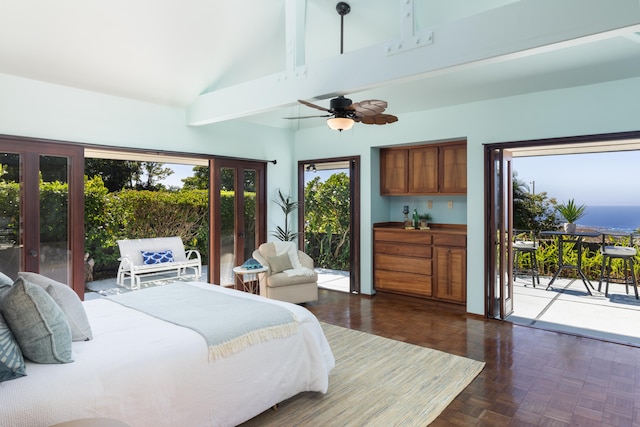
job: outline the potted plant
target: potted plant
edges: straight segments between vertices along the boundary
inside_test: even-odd
[[[428,213],[424,213],[419,215],[420,222],[419,227],[421,229],[429,229],[428,224],[432,219],[432,216]]]
[[[293,201],[291,196],[289,195],[285,197],[279,189],[278,191],[278,199],[274,200],[274,201],[282,210],[285,216],[284,228],[277,226],[275,231],[271,234],[275,237],[282,241],[293,241],[297,237],[299,233],[292,231],[289,227],[289,215],[295,211],[298,206],[298,202]]]
[[[567,222],[564,226],[565,231],[573,234],[576,230],[576,221],[583,217],[586,213],[586,207],[584,204],[579,206],[575,203],[574,199],[571,199],[564,203],[556,206],[556,210],[562,215]]]

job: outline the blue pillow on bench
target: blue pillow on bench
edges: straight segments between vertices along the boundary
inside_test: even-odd
[[[143,259],[143,263],[146,265],[150,265],[170,262],[174,262],[174,258],[173,255],[172,250],[167,250],[165,251],[141,251]]]

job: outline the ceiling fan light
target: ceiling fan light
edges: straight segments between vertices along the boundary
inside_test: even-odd
[[[335,117],[327,119],[327,124],[330,129],[339,131],[351,129],[355,123],[353,119],[344,117]]]

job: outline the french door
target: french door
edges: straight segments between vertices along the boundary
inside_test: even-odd
[[[347,157],[298,161],[298,229],[300,233],[298,237],[299,249],[305,251],[305,242],[310,241],[309,236],[305,236],[305,224],[309,221],[308,214],[309,207],[305,206],[305,191],[306,187],[305,172],[311,169],[317,172],[348,170],[349,184],[348,194],[344,200],[339,200],[337,204],[348,203],[349,219],[347,244],[349,248],[349,293],[360,293],[360,171],[360,156]]]
[[[227,159],[212,159],[210,163],[210,228],[210,239],[209,282],[231,287],[235,282],[233,267],[243,264],[260,244],[266,242],[266,163]]]
[[[513,262],[512,239],[513,210],[512,183],[512,155],[504,149],[492,149],[488,148],[485,152],[485,176],[488,187],[485,193],[487,197],[485,210],[487,217],[485,222],[486,262],[485,270],[488,276],[485,281],[487,288],[486,312],[488,316],[493,318],[504,319],[513,312]]]
[[[19,271],[36,272],[71,286],[82,299],[84,295],[84,231],[83,182],[84,160],[82,147],[59,143],[1,136],[0,141],[0,270],[14,279]]]

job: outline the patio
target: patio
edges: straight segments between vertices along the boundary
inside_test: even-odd
[[[591,290],[593,295],[588,294],[581,279],[558,278],[549,290],[545,290],[552,277],[540,276],[540,284],[535,289],[531,284],[531,279],[519,276],[514,283],[514,313],[506,319],[516,324],[600,339],[629,345],[640,346],[640,301],[635,299],[631,286],[627,295],[623,284],[610,283],[609,297],[597,291],[598,281],[591,281],[596,290]]]

